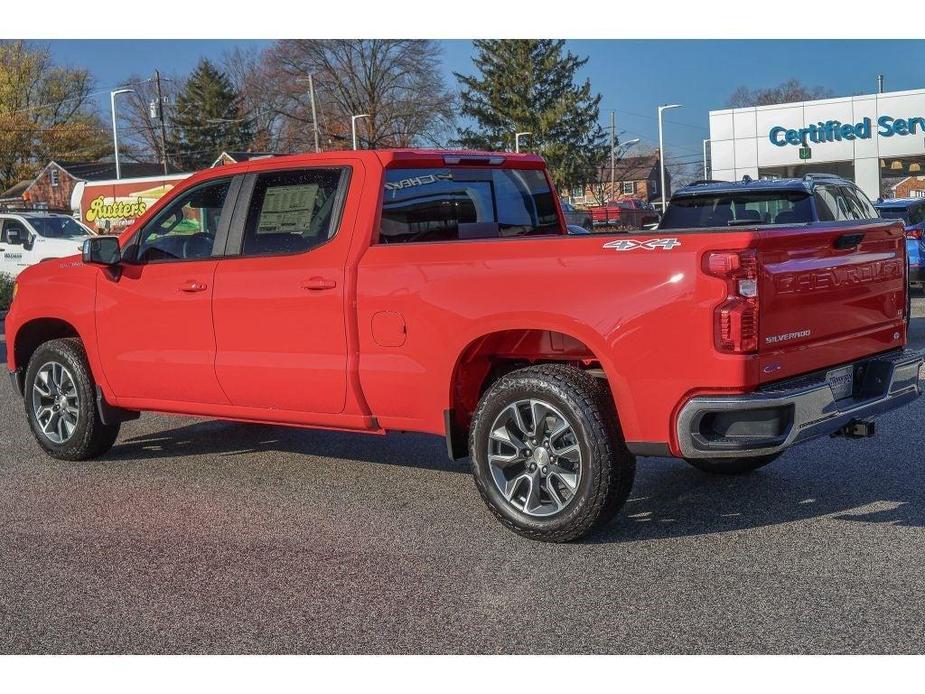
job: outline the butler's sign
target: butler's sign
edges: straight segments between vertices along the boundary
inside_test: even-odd
[[[798,129],[789,129],[777,126],[770,129],[769,138],[772,144],[782,147],[789,145],[800,146],[807,146],[808,142],[821,143],[846,140],[869,139],[875,134],[881,137],[904,136],[919,134],[925,134],[925,117],[894,118],[890,116],[880,116],[874,125],[871,118],[866,118],[855,124],[845,123],[835,120],[820,122]]]

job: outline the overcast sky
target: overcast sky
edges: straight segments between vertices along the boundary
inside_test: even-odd
[[[925,41],[810,41],[778,40],[759,41],[671,40],[569,40],[568,49],[589,59],[582,75],[591,79],[593,89],[602,94],[601,123],[609,124],[609,110],[617,110],[618,130],[626,130],[625,138],[640,137],[651,144],[657,141],[656,108],[659,103],[676,102],[686,107],[667,116],[666,148],[691,160],[699,158],[703,139],[708,137],[708,110],[722,108],[736,86],[769,87],[794,77],[810,85],[822,85],[840,96],[875,92],[877,73],[885,74],[887,91],[925,87],[921,64]],[[133,73],[148,75],[157,67],[166,73],[184,73],[193,68],[201,55],[218,60],[235,45],[263,47],[265,41],[202,40],[77,40],[48,42],[58,62],[88,67],[96,76],[98,89],[106,91]],[[444,41],[444,68],[451,83],[453,71],[471,72],[472,43],[468,41]],[[101,97],[108,112],[108,94]]]

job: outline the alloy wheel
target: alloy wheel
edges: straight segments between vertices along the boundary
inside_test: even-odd
[[[80,410],[80,398],[73,375],[65,366],[57,362],[47,362],[37,372],[33,384],[32,401],[35,417],[44,436],[54,444],[63,444],[72,437],[77,426]]]
[[[582,472],[582,455],[573,425],[558,409],[541,399],[523,399],[510,404],[500,412],[492,425],[488,447],[488,464],[494,483],[505,500],[520,511],[532,516],[541,517],[554,515],[567,507],[576,496]]]

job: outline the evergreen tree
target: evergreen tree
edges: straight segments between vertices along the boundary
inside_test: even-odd
[[[189,169],[203,168],[211,164],[223,150],[238,151],[247,150],[252,138],[251,126],[242,109],[240,97],[225,74],[206,59],[202,59],[187,81],[177,97],[173,115],[171,119],[172,139],[170,146],[173,156],[181,167]]]
[[[461,112],[475,124],[460,130],[458,144],[464,147],[494,150],[514,150],[514,132],[527,131],[533,133],[523,139],[521,149],[539,153],[546,159],[557,186],[564,187],[584,183],[592,178],[595,167],[608,155],[605,134],[598,122],[600,95],[592,94],[590,83],[576,84],[576,72],[588,61],[564,50],[564,40],[475,40],[477,54],[473,60],[479,76],[455,75],[461,86]]]

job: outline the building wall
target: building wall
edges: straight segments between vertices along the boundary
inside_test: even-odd
[[[902,135],[897,133],[887,136],[879,134],[878,119],[885,116],[900,120],[925,116],[925,89],[776,105],[712,111],[710,115],[712,178],[736,180],[745,175],[757,178],[762,168],[793,167],[796,172],[811,171],[813,164],[853,161],[855,182],[872,198],[879,197],[881,158],[925,157],[925,129],[918,125],[914,134]],[[788,144],[779,147],[771,142],[771,129],[777,127],[798,130],[820,122],[837,121],[841,124],[858,124],[865,118],[871,119],[871,137],[807,143],[812,151],[812,159],[805,161],[799,158],[800,145]]]
[[[70,210],[71,195],[78,181],[66,171],[56,164],[52,162],[39,174],[31,186],[24,192],[23,197],[26,202],[31,205],[44,205],[51,209]],[[57,185],[55,185],[55,176],[57,176]]]
[[[925,197],[925,176],[913,176],[905,179],[895,186],[894,191],[894,197],[898,198],[921,197]]]

